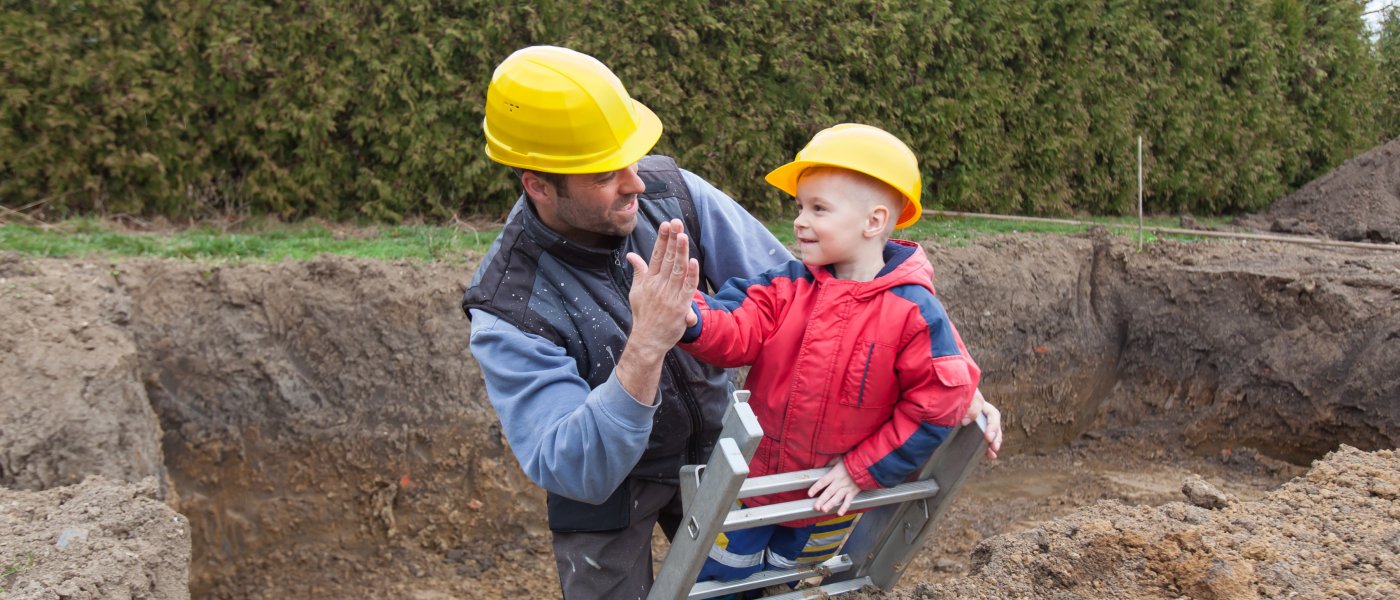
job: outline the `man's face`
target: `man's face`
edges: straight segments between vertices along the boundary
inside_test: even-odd
[[[537,203],[545,223],[572,241],[598,246],[605,236],[627,236],[634,230],[637,220],[638,196],[646,187],[639,177],[635,165],[606,173],[565,175],[562,186],[556,187],[552,203]]]

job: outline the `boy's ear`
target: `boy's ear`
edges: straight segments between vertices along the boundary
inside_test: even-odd
[[[891,212],[889,208],[882,203],[876,203],[868,213],[866,226],[863,228],[862,233],[864,237],[869,238],[880,237],[884,235],[891,218]]]

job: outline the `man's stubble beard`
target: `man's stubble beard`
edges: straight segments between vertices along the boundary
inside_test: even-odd
[[[620,237],[626,237],[635,229],[637,222],[637,217],[635,213],[627,223],[620,225],[609,218],[615,211],[632,202],[635,196],[610,207],[607,215],[591,214],[587,211],[580,210],[577,203],[560,188],[557,194],[556,211],[558,217],[575,228],[597,234]]]

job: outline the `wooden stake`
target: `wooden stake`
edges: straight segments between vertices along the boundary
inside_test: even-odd
[[[1138,226],[1139,240],[1139,252],[1143,251],[1144,239],[1143,227],[1144,223],[1143,214],[1143,179],[1142,156],[1142,136],[1138,136],[1137,154],[1138,180],[1138,210],[1139,222]]]

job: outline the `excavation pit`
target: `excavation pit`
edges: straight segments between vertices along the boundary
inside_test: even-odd
[[[0,483],[15,492],[74,485],[93,473],[121,483],[155,477],[154,495],[190,521],[190,595],[200,598],[348,597],[481,598],[557,595],[541,492],[522,475],[498,428],[468,346],[469,329],[457,301],[479,257],[460,264],[387,263],[332,257],[276,264],[215,265],[165,260],[46,260],[7,256],[0,260],[0,290],[11,309],[0,315],[1,409],[11,416],[0,437]],[[984,373],[983,391],[1006,413],[1006,457],[975,472],[929,548],[908,569],[900,589],[961,578],[973,569],[978,542],[999,534],[1023,532],[1047,521],[1103,500],[1155,505],[1181,499],[1181,482],[1196,473],[1242,503],[1261,498],[1343,443],[1367,451],[1394,448],[1400,438],[1400,254],[1237,242],[1135,244],[1100,233],[1071,237],[1018,234],[983,239],[959,248],[927,242],[940,295]]]

